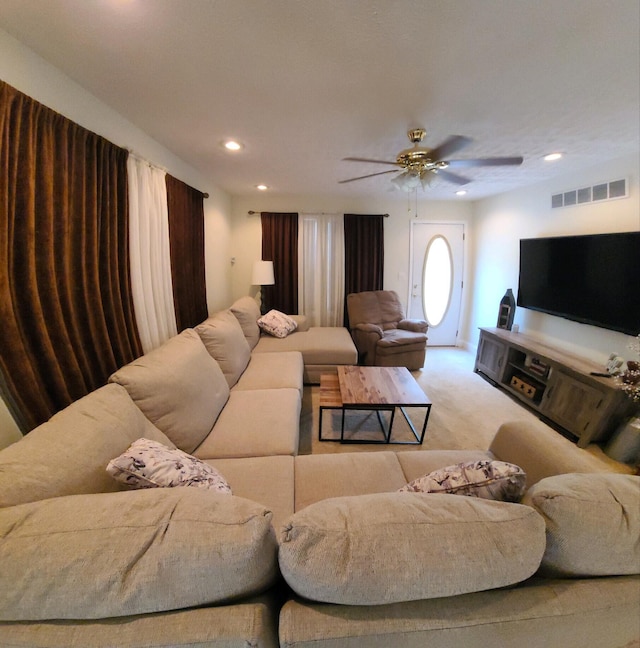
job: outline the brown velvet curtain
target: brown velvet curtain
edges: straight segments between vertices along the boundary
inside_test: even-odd
[[[262,260],[273,261],[275,286],[265,286],[262,290],[264,310],[276,309],[289,314],[298,314],[298,213],[277,213],[261,212],[262,234]]]
[[[345,326],[349,327],[346,305],[346,296],[351,293],[383,289],[384,253],[384,215],[370,215],[344,214],[345,255],[345,301],[344,318]]]
[[[23,431],[28,431],[70,403],[105,383],[112,372],[141,354],[130,291],[129,268],[126,152],[0,81],[0,315],[3,329],[0,338],[0,383],[4,399]]]
[[[178,332],[195,326],[207,318],[207,310],[204,254],[204,213],[203,204],[204,194],[167,174],[166,179],[168,209],[171,267],[175,313]]]

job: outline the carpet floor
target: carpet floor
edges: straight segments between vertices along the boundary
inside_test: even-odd
[[[429,347],[424,368],[411,373],[433,403],[423,445],[389,445],[385,444],[324,442],[318,440],[319,412],[319,386],[304,386],[301,420],[300,454],[310,454],[390,450],[397,451],[409,451],[439,449],[487,449],[498,427],[505,421],[527,421],[540,428],[540,433],[545,435],[558,433],[506,393],[492,385],[473,371],[475,355],[463,349],[448,347]],[[345,426],[345,439],[382,440],[380,424],[375,413],[350,411],[347,415]],[[340,411],[325,410],[323,417],[323,438],[339,438],[341,418]],[[401,414],[396,414],[392,439],[409,440],[413,438]],[[424,419],[424,408],[412,408],[406,410],[416,429],[420,432]],[[599,446],[593,444],[588,451],[608,460]]]

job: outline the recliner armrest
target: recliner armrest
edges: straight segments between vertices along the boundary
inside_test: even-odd
[[[428,324],[425,320],[415,319],[404,319],[398,322],[397,328],[410,331],[422,333],[426,333],[428,329]]]
[[[383,335],[383,331],[381,327],[375,324],[371,323],[363,323],[357,324],[352,326],[351,329],[361,331],[365,333],[375,333],[382,337]]]

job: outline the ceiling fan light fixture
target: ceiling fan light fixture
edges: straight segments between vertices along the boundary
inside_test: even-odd
[[[432,178],[430,173],[423,173],[409,170],[402,173],[392,179],[391,182],[398,188],[406,192],[410,192],[420,188],[426,189],[430,184]]]
[[[554,152],[544,156],[543,159],[546,161],[555,161],[561,159],[563,156],[563,154],[559,152]]]

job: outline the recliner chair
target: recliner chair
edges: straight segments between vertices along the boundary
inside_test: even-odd
[[[425,360],[428,324],[425,320],[405,319],[403,309],[398,294],[394,291],[381,290],[347,294],[347,308],[351,334],[358,352],[359,364],[371,366],[403,366],[410,370],[422,369]]]

